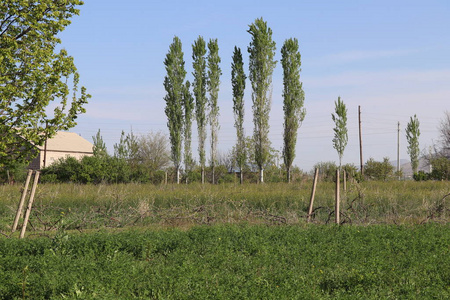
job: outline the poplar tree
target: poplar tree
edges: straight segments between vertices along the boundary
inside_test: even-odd
[[[217,39],[211,39],[208,44],[208,48],[209,52],[207,57],[208,71],[207,87],[209,94],[209,118],[211,130],[211,161],[210,161],[212,172],[212,183],[215,184],[215,168],[217,157],[217,150],[218,134],[219,126],[218,119],[219,113],[218,100],[218,96],[220,81],[221,70],[219,64],[221,61],[218,51],[219,51],[218,43]]]
[[[413,173],[417,173],[418,168],[419,164],[419,153],[420,155],[419,142],[420,131],[419,127],[420,123],[416,115],[414,117],[410,117],[410,120],[407,125],[406,130],[406,136],[408,144],[407,151],[410,156],[411,164]]]
[[[237,134],[236,153],[236,163],[239,168],[240,172],[240,184],[244,183],[243,182],[243,170],[246,160],[245,137],[244,129],[243,125],[244,119],[244,96],[246,76],[244,70],[244,65],[242,55],[240,48],[235,46],[232,59],[231,72],[232,78],[233,104],[233,108],[235,120],[235,126]]]
[[[298,40],[294,38],[286,40],[281,50],[282,56],[281,62],[283,69],[283,83],[284,87],[283,94],[284,101],[283,105],[284,115],[284,130],[283,139],[284,143],[283,152],[283,158],[287,173],[287,182],[291,182],[291,169],[293,161],[295,157],[295,152],[297,137],[297,132],[299,127],[305,116],[304,101],[304,93],[302,88],[302,84],[300,80],[301,62],[301,56],[299,50]]]
[[[181,153],[182,141],[183,119],[183,108],[184,84],[186,73],[184,66],[185,63],[183,57],[182,44],[179,38],[175,36],[167,54],[164,62],[167,73],[164,80],[164,86],[167,93],[164,99],[166,102],[165,112],[168,119],[167,127],[168,125],[171,148],[171,156],[176,169],[177,183],[179,185],[180,173],[180,168],[182,157]]]
[[[336,150],[338,154],[339,158],[339,170],[341,170],[343,154],[348,141],[347,118],[347,112],[346,105],[341,100],[339,96],[337,102],[335,100],[335,114],[332,114],[332,119],[335,123],[335,128],[332,130],[334,131],[333,146]]]
[[[194,72],[193,73],[194,78],[193,85],[193,89],[195,100],[195,111],[198,130],[198,142],[199,160],[201,167],[201,171],[202,183],[204,183],[205,177],[205,151],[206,129],[207,116],[206,111],[207,100],[206,95],[206,86],[207,82],[206,73],[206,44],[203,38],[199,36],[192,46],[193,53],[192,55]]]
[[[190,82],[186,80],[186,84],[184,85],[183,96],[184,118],[184,153],[185,171],[186,173],[190,172],[193,164],[193,160],[191,147],[192,127],[192,121],[194,110],[194,100],[192,95],[190,91]],[[186,178],[186,184],[187,182],[187,176]]]
[[[0,6],[0,168],[13,168],[15,164],[28,162],[37,154],[35,146],[44,144],[45,140],[52,138],[59,130],[68,130],[76,125],[76,119],[78,115],[85,112],[84,106],[90,96],[82,86],[80,95],[78,91],[79,75],[73,59],[68,52],[60,47],[61,40],[58,36],[71,22],[72,17],[79,14],[78,7],[84,3],[78,0],[52,0],[30,1],[2,0]]]
[[[253,37],[248,48],[249,56],[249,77],[252,88],[252,107],[253,113],[254,131],[253,135],[255,143],[255,159],[260,172],[259,179],[262,184],[264,181],[264,168],[267,162],[269,154],[269,147],[270,143],[268,138],[269,128],[269,115],[271,107],[271,96],[272,76],[276,63],[274,59],[275,51],[276,47],[275,43],[272,39],[272,31],[267,25],[262,18],[256,19],[253,24],[249,25],[248,33]]]

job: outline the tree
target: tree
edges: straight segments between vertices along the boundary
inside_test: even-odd
[[[106,157],[108,156],[107,149],[102,137],[100,128],[95,136],[92,136],[93,142],[93,152],[94,156],[99,157]]]
[[[84,3],[78,0],[57,0],[25,1],[3,0],[0,5],[0,168],[9,169],[13,164],[26,162],[32,159],[36,154],[35,145],[43,145],[46,139],[53,137],[57,131],[66,130],[75,126],[77,116],[85,111],[84,107],[89,97],[84,87],[80,88],[82,94],[78,95],[79,76],[72,57],[64,49],[57,51],[58,46],[62,41],[56,36],[71,23],[71,16],[80,14],[78,7]],[[68,97],[72,90],[73,96]]]
[[[382,162],[378,162],[371,158],[367,161],[364,167],[365,173],[365,175],[369,178],[376,180],[381,180],[385,181],[394,176],[394,166],[389,162],[389,158],[388,157],[384,157]]]
[[[335,113],[337,114],[332,114],[332,119],[335,123],[334,134],[333,142],[333,146],[336,150],[338,154],[339,158],[339,170],[341,170],[343,154],[348,141],[347,120],[347,110],[345,104],[341,100],[339,96],[337,102],[335,100]]]
[[[419,163],[419,156],[420,152],[419,145],[419,140],[420,132],[419,127],[420,123],[415,114],[414,117],[410,117],[410,122],[408,122],[406,130],[406,136],[408,144],[407,151],[410,156],[411,164],[413,172],[413,173],[417,173],[417,171]]]
[[[198,143],[199,159],[201,170],[202,183],[204,183],[205,173],[205,152],[206,130],[206,106],[207,102],[206,93],[206,86],[207,82],[206,73],[206,44],[203,38],[201,36],[192,44],[193,56],[192,54],[194,72],[193,73],[194,78],[193,87],[195,102],[195,109],[198,132]]]
[[[300,80],[301,62],[301,56],[299,50],[298,40],[294,38],[286,40],[281,50],[282,56],[281,62],[283,69],[283,81],[284,87],[283,94],[284,102],[283,106],[284,114],[284,130],[283,139],[284,143],[283,152],[283,157],[287,175],[287,182],[291,182],[291,169],[293,161],[295,157],[295,151],[297,139],[297,132],[300,125],[304,118],[306,113],[303,107],[304,103],[304,93],[302,88],[302,84]]]
[[[441,121],[439,128],[440,138],[440,155],[448,159],[450,159],[450,111],[446,111],[444,117]]]
[[[249,26],[248,32],[252,35],[252,40],[248,48],[249,56],[249,77],[252,87],[253,116],[254,126],[255,154],[256,161],[260,172],[260,182],[264,183],[264,166],[268,158],[269,152],[269,141],[268,137],[269,129],[269,114],[271,106],[271,96],[272,76],[276,63],[274,59],[275,51],[276,47],[275,43],[272,39],[272,31],[267,25],[261,18],[255,20],[255,22]]]
[[[214,185],[215,181],[214,174],[217,157],[217,149],[218,135],[217,137],[219,126],[218,119],[219,113],[218,100],[218,96],[220,81],[221,70],[219,64],[221,60],[218,53],[219,48],[217,39],[211,39],[208,44],[209,53],[207,58],[208,68],[208,73],[207,88],[210,96],[209,99],[209,118],[211,129],[211,156],[212,182]]]
[[[244,96],[246,76],[244,72],[243,61],[242,54],[240,48],[235,46],[232,59],[232,78],[233,100],[233,108],[235,120],[235,126],[237,134],[236,153],[236,163],[239,168],[240,172],[240,183],[243,184],[243,167],[245,163],[246,159],[245,146],[245,136],[243,124],[244,120]]]
[[[184,81],[186,74],[184,66],[185,63],[183,57],[182,44],[179,38],[175,36],[172,43],[169,48],[169,51],[164,62],[166,68],[167,74],[164,81],[164,86],[167,94],[164,98],[166,102],[165,112],[167,116],[171,148],[171,154],[173,162],[175,166],[177,179],[176,180],[179,185],[180,176],[181,154],[182,139],[183,119],[183,105]]]
[[[170,166],[170,160],[169,141],[166,135],[159,131],[155,132],[150,131],[147,135],[141,136],[138,139],[138,151],[137,155],[139,159],[140,164],[146,169],[152,171],[150,172],[164,169]]]
[[[190,82],[186,81],[184,88],[183,100],[184,114],[184,125],[183,123],[184,131],[184,151],[185,173],[190,172],[193,166],[194,161],[192,155],[191,145],[192,129],[192,121],[194,110],[194,100],[192,95],[190,91]]]

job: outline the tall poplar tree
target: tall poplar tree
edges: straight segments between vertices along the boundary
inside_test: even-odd
[[[407,151],[410,156],[411,164],[413,173],[417,173],[418,168],[419,164],[419,153],[420,155],[419,142],[420,131],[419,127],[420,123],[416,115],[414,117],[410,117],[410,120],[407,125],[406,132],[406,136],[408,144]]]
[[[269,154],[269,147],[270,143],[268,138],[269,128],[269,115],[271,107],[271,96],[272,76],[276,63],[274,58],[276,47],[275,43],[272,39],[272,30],[267,26],[267,22],[260,18],[250,25],[248,31],[252,35],[252,40],[248,48],[249,56],[249,77],[252,87],[252,92],[254,131],[253,135],[255,143],[255,159],[260,172],[259,178],[262,184],[264,181],[264,168],[267,162]]]
[[[165,112],[167,116],[171,148],[171,156],[176,169],[177,183],[179,185],[180,175],[180,168],[182,157],[181,149],[182,145],[183,115],[184,79],[185,81],[186,72],[184,66],[185,62],[183,56],[181,40],[175,36],[167,54],[164,62],[167,73],[164,80],[164,86],[167,93],[164,99],[166,102]]]
[[[190,82],[186,81],[183,92],[184,121],[183,127],[184,131],[184,152],[185,172],[187,173],[191,171],[193,163],[192,151],[191,148],[192,126],[192,121],[194,110],[194,100],[192,95],[190,91]],[[187,182],[187,176],[186,178],[186,184]]]
[[[206,88],[207,81],[206,74],[206,44],[203,38],[199,36],[192,46],[193,53],[192,55],[194,72],[193,73],[194,78],[193,85],[193,89],[195,100],[195,111],[198,130],[198,142],[199,160],[202,172],[202,183],[204,183],[205,177],[205,151],[206,129],[207,116],[206,111],[207,107]]]
[[[335,100],[335,114],[332,114],[332,119],[335,123],[335,128],[332,130],[334,131],[333,146],[337,151],[339,158],[339,170],[341,170],[343,154],[348,141],[347,118],[347,112],[346,105],[341,100],[339,96],[337,102]]]
[[[233,105],[234,116],[235,118],[235,126],[237,134],[236,155],[236,162],[239,168],[240,172],[240,184],[244,183],[243,182],[243,170],[246,159],[245,140],[245,136],[243,124],[244,120],[244,96],[246,76],[244,70],[244,66],[242,54],[240,48],[235,46],[232,59],[232,75]]]
[[[219,64],[221,61],[218,51],[219,51],[218,43],[217,39],[211,39],[208,44],[208,48],[209,52],[207,57],[208,71],[207,87],[209,94],[209,118],[211,129],[211,160],[210,162],[212,170],[212,183],[215,184],[215,168],[217,157],[217,150],[218,134],[219,126],[218,119],[219,113],[218,100],[218,96],[220,81],[221,70]]]
[[[293,161],[295,157],[295,152],[297,137],[297,132],[299,127],[305,116],[304,101],[304,93],[302,88],[302,84],[300,80],[301,62],[301,56],[299,50],[298,40],[294,38],[286,40],[281,50],[282,56],[281,62],[283,69],[283,82],[284,86],[283,95],[284,101],[283,105],[284,115],[284,128],[283,141],[284,139],[283,156],[284,162],[287,174],[287,182],[290,182],[291,178],[291,169]]]

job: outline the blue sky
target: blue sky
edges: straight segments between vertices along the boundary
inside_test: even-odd
[[[395,161],[397,154],[397,122],[401,123],[401,159],[408,159],[404,129],[410,117],[416,114],[421,124],[420,148],[427,149],[438,139],[438,125],[446,110],[450,110],[450,2],[446,0],[410,1],[399,0],[353,1],[244,1],[146,1],[86,0],[79,16],[74,17],[71,25],[61,34],[62,44],[74,58],[81,76],[81,82],[92,96],[86,113],[78,119],[78,125],[72,129],[90,141],[99,128],[111,153],[123,130],[143,134],[153,130],[167,132],[163,83],[165,72],[163,61],[174,36],[178,36],[183,43],[188,79],[192,81],[192,44],[199,35],[207,39],[218,38],[222,73],[219,100],[220,112],[219,151],[229,151],[235,142],[235,133],[232,106],[230,65],[234,45],[243,50],[246,73],[248,66],[247,46],[251,43],[247,28],[256,18],[263,17],[273,31],[273,38],[277,46],[276,60],[281,61],[280,50],[285,39],[294,37],[299,40],[302,63],[301,79],[305,93],[306,118],[299,131],[295,164],[307,171],[318,161],[338,161],[337,152],[332,148],[333,126],[331,115],[338,96],[347,104],[349,140],[342,162],[359,164],[358,119],[358,104],[362,112],[364,162],[371,157],[379,161],[386,156]],[[282,69],[279,61],[273,75],[272,109],[270,116],[270,137],[275,148],[282,149]],[[249,87],[246,91],[246,134],[252,134],[251,91]],[[193,128],[193,153],[197,153],[195,122]]]

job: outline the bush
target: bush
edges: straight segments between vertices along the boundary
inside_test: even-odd
[[[389,158],[385,157],[382,162],[378,162],[371,158],[367,161],[364,167],[364,171],[367,178],[374,180],[381,180],[385,181],[394,177],[394,166],[389,162]]]

